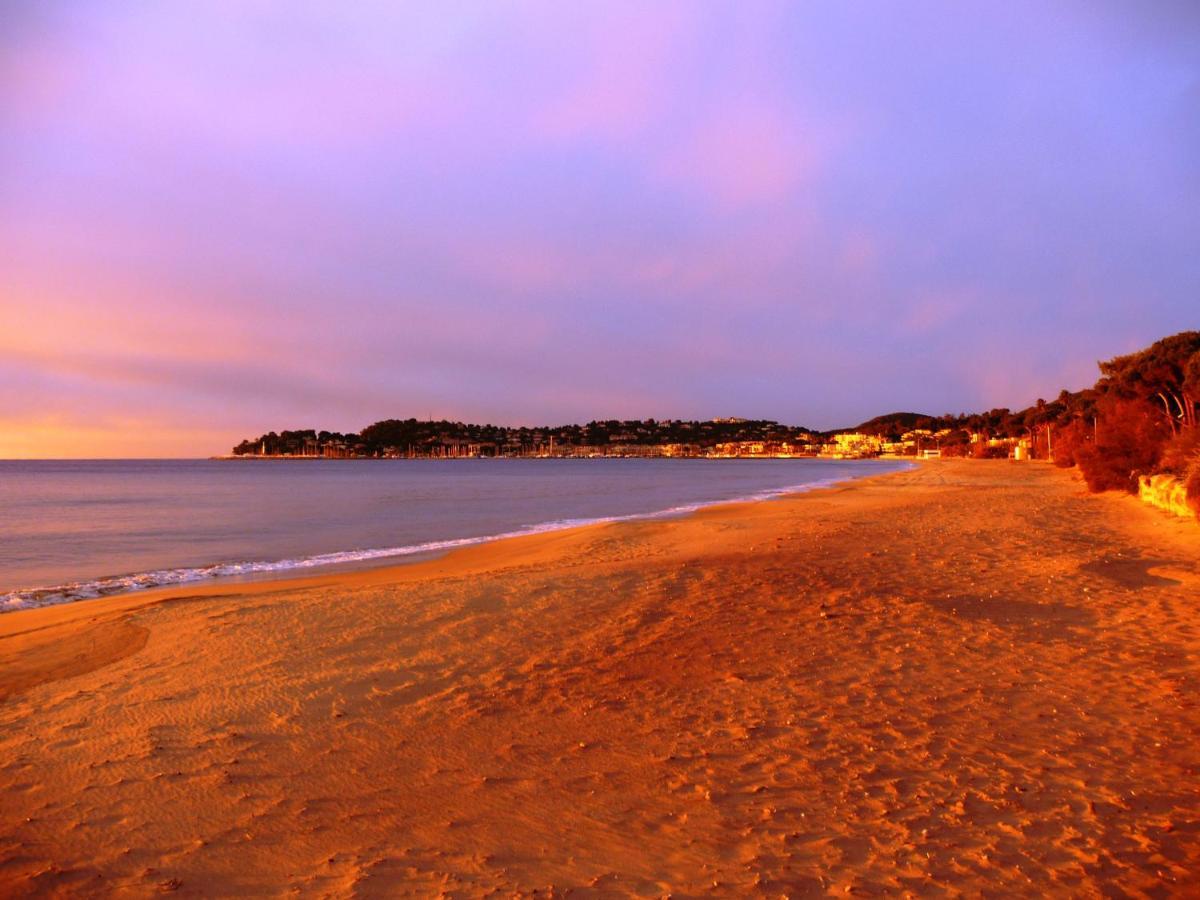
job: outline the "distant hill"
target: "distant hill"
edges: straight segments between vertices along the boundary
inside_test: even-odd
[[[1157,473],[1188,477],[1189,498],[1200,510],[1200,330],[1169,336],[1142,350],[1099,363],[1101,377],[1093,387],[1073,392],[1063,389],[1054,400],[1038,399],[1026,409],[995,408],[984,412],[932,415],[902,410],[877,416],[854,427],[818,432],[773,421],[724,418],[702,421],[664,420],[599,420],[576,424],[530,428],[456,422],[387,419],[368,426],[358,434],[308,430],[270,432],[232,448],[235,456],[331,456],[335,458],[564,455],[721,456],[715,448],[727,443],[792,444],[810,452],[833,435],[854,431],[894,442],[910,431],[927,430],[935,435],[940,456],[1005,456],[1013,444],[1020,440],[1033,458],[1051,458],[1061,466],[1079,465],[1092,490],[1115,488],[1138,490],[1137,475]]]
[[[232,450],[234,456],[320,456],[325,455],[367,457],[386,455],[441,456],[464,452],[474,455],[517,455],[547,453],[581,447],[651,447],[671,444],[692,448],[711,448],[726,442],[794,443],[807,446],[812,431],[801,427],[781,425],[775,421],[726,418],[703,421],[663,420],[594,420],[589,423],[531,428],[443,421],[421,421],[411,418],[382,420],[366,427],[356,435],[310,429],[274,431],[241,442]]]
[[[877,434],[891,432],[897,430],[908,432],[916,428],[930,427],[937,417],[913,412],[894,412],[874,417],[852,429],[846,429],[868,434]]]

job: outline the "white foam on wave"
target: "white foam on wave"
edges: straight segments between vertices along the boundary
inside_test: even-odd
[[[0,613],[98,598],[118,594],[205,581],[217,578],[274,573],[442,552],[466,546],[590,525],[676,517],[716,505],[762,501],[830,486],[847,478],[840,477],[775,488],[737,497],[695,502],[652,512],[603,517],[558,519],[492,535],[441,540],[397,547],[351,550],[271,561],[251,561],[157,570],[149,572],[114,576],[50,587],[22,589],[0,594]]]

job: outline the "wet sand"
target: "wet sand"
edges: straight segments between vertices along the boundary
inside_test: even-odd
[[[713,509],[681,520],[598,526],[474,547],[422,564],[287,582],[160,591],[0,616],[0,893],[76,895],[508,896],[930,894],[1186,896],[1200,878],[1200,528],[1118,495],[1089,496],[1070,474],[1035,463],[949,461],[791,499]]]

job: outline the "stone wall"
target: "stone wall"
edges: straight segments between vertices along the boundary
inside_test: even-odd
[[[1140,476],[1138,494],[1143,501],[1172,514],[1189,518],[1197,518],[1197,511],[1190,506],[1186,496],[1186,488],[1183,481],[1171,475]]]

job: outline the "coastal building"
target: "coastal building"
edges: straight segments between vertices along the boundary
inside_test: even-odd
[[[833,439],[821,447],[821,455],[837,458],[859,458],[879,455],[882,451],[884,442],[879,436],[853,432],[834,434]]]
[[[881,455],[892,456],[902,456],[915,455],[915,442],[911,440],[900,440],[898,441],[882,441],[880,451]]]

